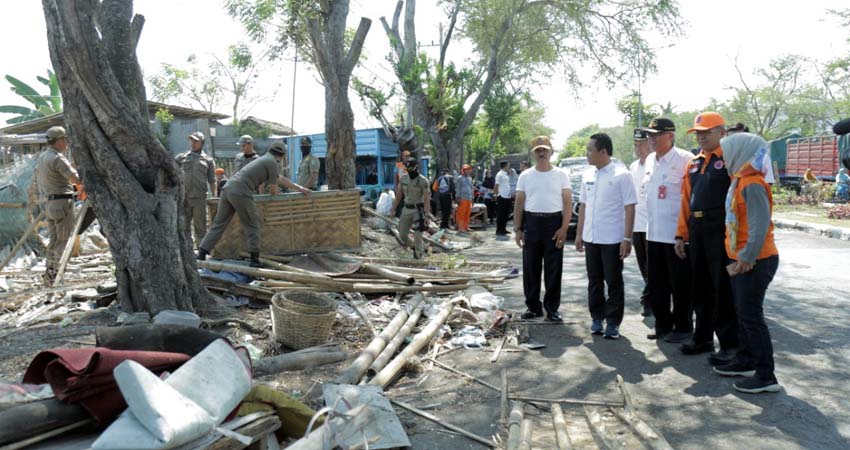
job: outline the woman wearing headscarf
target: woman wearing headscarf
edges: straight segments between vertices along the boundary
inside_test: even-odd
[[[850,177],[846,172],[846,168],[840,168],[836,176],[836,183],[835,194],[838,199],[846,202],[846,201],[850,200]]]
[[[773,235],[771,189],[763,177],[767,170],[766,163],[769,153],[767,141],[751,133],[738,133],[721,140],[725,160],[732,180],[726,199],[726,249],[730,262],[727,268],[731,277],[733,295],[738,316],[740,347],[735,359],[731,363],[714,367],[714,371],[721,375],[747,377],[733,384],[736,390],[748,393],[779,392],[780,386],[774,374],[773,349],[770,334],[765,321],[763,307],[765,293],[778,268],[779,258]]]

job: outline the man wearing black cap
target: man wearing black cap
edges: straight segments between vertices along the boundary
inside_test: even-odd
[[[644,286],[640,299],[643,309],[642,316],[647,317],[652,315],[651,302],[647,277],[647,246],[646,235],[648,220],[645,193],[643,192],[645,187],[644,180],[647,168],[647,158],[650,152],[647,132],[635,128],[633,137],[634,143],[634,151],[637,158],[629,167],[636,193],[638,194],[638,202],[635,207],[635,215],[633,231],[633,245],[640,272],[644,282]]]
[[[191,219],[193,224],[194,238],[196,243],[203,239],[207,229],[207,209],[206,200],[209,192],[212,196],[216,196],[215,160],[203,151],[205,136],[200,132],[193,132],[188,137],[191,149],[180,154],[175,158],[183,173],[186,203],[188,208],[186,212]]]
[[[311,191],[293,182],[287,178],[279,175],[279,163],[286,153],[283,144],[277,141],[271,145],[267,154],[254,160],[230,177],[221,195],[217,212],[209,231],[205,236],[199,247],[198,260],[205,260],[207,255],[214,249],[234,215],[237,214],[247,237],[252,267],[262,267],[259,261],[260,247],[260,232],[261,218],[253,196],[258,186],[262,184],[268,184],[271,195],[276,195],[278,182],[290,189],[299,191],[306,195]]]
[[[647,132],[651,153],[647,158],[647,168],[642,192],[647,209],[647,275],[655,320],[655,332],[648,335],[648,339],[663,339],[667,342],[684,342],[689,339],[693,328],[690,300],[690,276],[689,265],[676,256],[674,248],[685,168],[694,156],[690,152],[674,147],[675,135],[675,124],[668,118],[656,118],[651,120],[649,126],[640,130]]]
[[[406,159],[406,173],[402,174],[397,188],[393,205],[393,210],[397,210],[402,205],[402,210],[398,224],[398,231],[403,244],[406,248],[411,245],[409,235],[412,226],[414,232],[413,255],[415,259],[421,258],[424,250],[422,234],[425,229],[425,219],[430,213],[430,188],[428,179],[419,172],[419,163],[417,158],[411,156]]]
[[[311,154],[312,144],[312,140],[309,136],[305,136],[300,139],[300,148],[302,156],[301,162],[299,166],[297,178],[299,184],[311,190],[316,190],[320,168],[320,160]]]

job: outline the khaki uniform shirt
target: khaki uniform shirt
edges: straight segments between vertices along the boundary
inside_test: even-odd
[[[235,166],[237,172],[249,163],[253,161],[259,157],[256,153],[252,153],[248,158],[244,153],[239,153],[235,159]]]
[[[318,176],[315,184],[311,185],[307,184],[313,174],[318,174],[320,170],[320,160],[311,154],[302,159],[300,165],[299,165],[297,181],[298,184],[314,191],[318,182]]]
[[[412,206],[421,203],[423,203],[424,195],[430,188],[428,180],[421,174],[413,180],[411,180],[409,174],[406,173],[401,176],[400,183],[402,187],[402,192],[404,196],[404,204]]]
[[[184,183],[186,187],[186,194],[188,198],[205,198],[210,184],[215,185],[215,163],[214,159],[202,151],[194,152],[190,150],[180,154],[175,158],[183,171],[184,177]]]
[[[39,191],[42,197],[46,197],[50,195],[72,194],[74,190],[69,178],[77,175],[77,171],[73,168],[68,160],[62,153],[49,146],[38,158],[36,165],[36,175]]]
[[[276,184],[279,176],[279,164],[272,154],[270,153],[255,159],[229,178],[225,189],[245,195],[252,195],[259,185],[264,184]]]

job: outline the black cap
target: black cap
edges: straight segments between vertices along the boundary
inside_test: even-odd
[[[283,143],[281,142],[275,142],[270,145],[270,146],[268,151],[273,154],[280,155],[285,155],[285,147]]]
[[[727,132],[749,132],[749,128],[743,123],[742,122],[738,122],[733,126],[731,126],[726,129]]]
[[[406,164],[406,166],[410,167],[411,166],[417,166],[419,162],[417,158],[414,156],[410,156],[407,161]]]
[[[641,129],[634,129],[633,134],[633,139],[636,140],[647,140],[648,137],[647,132]]]
[[[305,136],[300,139],[300,144],[302,145],[306,144],[310,145],[312,144],[312,140],[311,137],[307,136]]]
[[[638,129],[646,132],[650,134],[655,134],[665,132],[675,132],[676,128],[674,122],[669,119],[661,117],[652,119],[647,127],[643,127]]]

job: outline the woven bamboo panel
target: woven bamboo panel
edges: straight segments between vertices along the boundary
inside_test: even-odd
[[[360,223],[360,195],[358,190],[313,192],[308,197],[296,192],[276,196],[256,195],[255,199],[262,218],[261,235],[261,252],[280,255],[339,250],[351,250],[359,248],[361,244]],[[213,255],[217,258],[238,258],[241,252],[248,252],[247,243],[238,215],[235,214],[226,231],[214,250]],[[218,199],[208,199],[209,224],[217,211]]]

